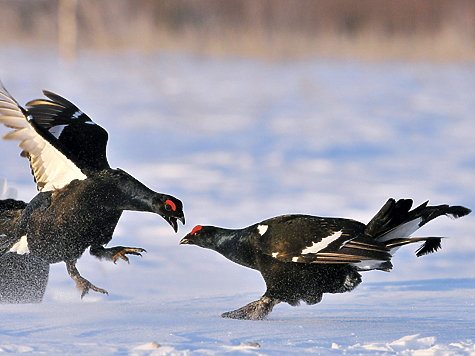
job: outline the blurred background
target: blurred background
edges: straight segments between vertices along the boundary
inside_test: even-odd
[[[64,57],[74,57],[76,51],[85,49],[105,52],[125,50],[137,50],[143,52],[167,49],[222,55],[236,54],[277,58],[299,58],[313,56],[345,57],[371,59],[388,58],[446,60],[465,60],[474,58],[475,26],[475,2],[471,0],[402,0],[396,1],[354,0],[226,0],[222,1],[200,0],[0,0],[0,18],[1,44],[21,44],[58,48]]]
[[[149,252],[142,258],[131,258],[131,265],[94,260],[86,253],[79,263],[80,272],[94,283],[115,295],[177,297],[263,291],[263,282],[258,273],[229,262],[215,252],[177,244],[198,223],[236,228],[244,227],[273,216],[290,213],[345,217],[367,222],[389,198],[413,198],[416,203],[475,205],[475,1],[469,0],[331,0],[200,0],[0,0],[0,79],[21,104],[40,96],[43,88],[67,97],[109,132],[108,158],[111,166],[123,168],[154,190],[174,195],[183,201],[187,224],[175,235],[166,223],[153,214],[127,212],[122,218],[110,245],[141,246]],[[416,259],[412,246],[399,250],[391,274],[364,273],[365,282],[444,278],[473,278],[475,261],[474,218],[470,216],[454,221],[441,217],[422,229],[418,236],[447,236],[439,253]],[[19,157],[17,144],[1,140],[0,145],[0,173],[19,194],[19,198],[29,201],[36,192],[27,161]],[[47,295],[49,299],[79,298],[63,264],[53,265]]]

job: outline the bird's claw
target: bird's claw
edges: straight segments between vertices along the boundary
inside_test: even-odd
[[[116,263],[116,262],[119,258],[122,259],[128,263],[130,263],[128,257],[125,255],[128,254],[142,256],[141,253],[146,252],[147,252],[145,249],[141,248],[124,247],[121,251],[117,252],[112,258],[113,262]]]
[[[70,276],[75,282],[77,287],[81,292],[81,299],[88,293],[90,289],[97,292],[108,295],[108,292],[105,290],[97,287],[80,275],[75,265],[76,261],[65,261],[68,272]]]
[[[108,295],[108,292],[104,289],[99,288],[94,285],[90,282],[81,276],[76,276],[75,280],[77,288],[81,291],[81,299],[90,291],[88,290],[93,290],[93,291]]]
[[[108,295],[108,292],[104,289],[98,288],[88,281],[84,279],[84,282],[86,283],[81,283],[81,286],[77,281],[77,286],[81,291],[81,299],[88,293],[90,289],[96,292],[97,292]]]

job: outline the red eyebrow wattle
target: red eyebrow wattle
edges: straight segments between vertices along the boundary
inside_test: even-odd
[[[165,203],[171,206],[172,210],[175,211],[176,211],[176,206],[174,202],[170,200],[166,200],[166,202]]]
[[[198,225],[194,227],[190,234],[191,235],[193,235],[198,231],[202,229],[202,226],[200,225]]]

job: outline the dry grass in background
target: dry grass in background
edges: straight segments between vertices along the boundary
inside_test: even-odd
[[[58,47],[64,57],[73,57],[76,50],[87,49],[106,51],[130,49],[144,51],[153,51],[159,49],[173,49],[216,54],[234,54],[260,56],[275,58],[319,56],[332,57],[347,57],[367,59],[384,59],[391,58],[445,60],[475,60],[475,0],[155,0],[0,0],[0,45],[13,44]]]

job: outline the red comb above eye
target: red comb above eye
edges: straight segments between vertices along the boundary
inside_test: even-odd
[[[198,225],[194,227],[190,234],[191,235],[193,235],[198,231],[202,229],[202,226],[200,225]]]
[[[166,203],[168,205],[170,205],[173,211],[176,211],[176,206],[174,202],[170,200],[166,200],[165,204]]]

